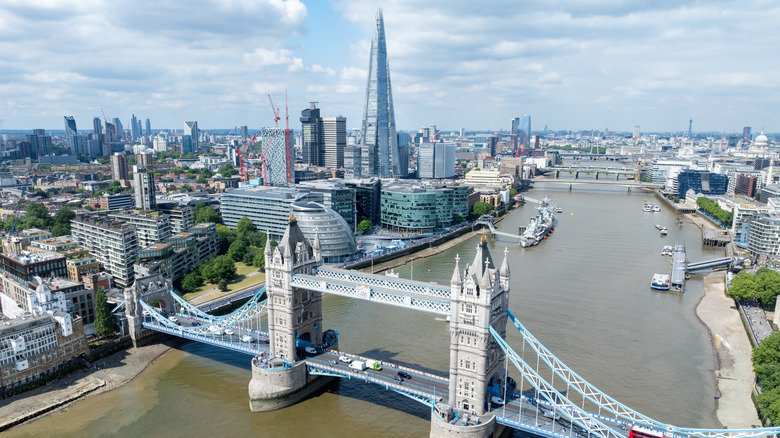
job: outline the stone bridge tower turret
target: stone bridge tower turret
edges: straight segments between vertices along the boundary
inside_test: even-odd
[[[266,268],[266,287],[268,315],[268,327],[271,356],[283,358],[291,362],[296,360],[296,343],[320,348],[322,344],[322,300],[321,293],[307,290],[298,289],[291,286],[292,275],[299,273],[308,274],[321,263],[321,250],[318,235],[313,245],[305,238],[297,223],[295,216],[291,214],[287,228],[283,237],[275,249],[271,249],[270,238],[266,244],[265,252]]]
[[[449,404],[455,408],[483,415],[489,408],[491,395],[503,396],[507,378],[504,367],[505,354],[494,339],[488,328],[492,327],[503,339],[506,334],[506,329],[510,276],[506,249],[501,267],[497,269],[488,250],[486,236],[483,235],[473,262],[461,272],[458,257],[451,281],[451,290],[449,392]]]

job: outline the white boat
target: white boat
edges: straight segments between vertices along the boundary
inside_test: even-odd
[[[665,226],[664,228],[660,230],[661,237],[662,236],[666,236],[668,233],[668,231]]]
[[[645,202],[642,208],[643,212],[652,212],[653,210],[652,204],[650,203]]]
[[[657,290],[669,290],[670,286],[670,276],[667,274],[662,274],[654,273],[651,283],[651,288]]]
[[[674,251],[674,247],[670,245],[665,245],[662,250],[661,255],[666,256],[670,256],[672,255]]]
[[[660,212],[661,210],[659,206],[657,204],[653,203],[652,206],[652,211],[655,212]]]
[[[553,211],[556,213],[562,213],[563,211],[561,207],[556,206],[556,207],[553,208]]]
[[[523,233],[520,237],[520,245],[523,247],[535,246],[548,236],[554,229],[557,224],[557,220],[553,211],[550,207],[548,198],[545,196],[538,208],[538,212],[536,216],[531,219],[529,224]]]
[[[660,231],[665,229],[666,227],[663,226],[658,224],[655,224],[655,228],[659,230]]]

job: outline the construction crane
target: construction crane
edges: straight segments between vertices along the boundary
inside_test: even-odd
[[[243,154],[247,149],[255,140],[260,133],[256,133],[251,140],[242,146],[237,146],[236,151],[239,161],[239,170],[241,182],[245,182],[249,180],[245,172],[243,162]]]
[[[274,104],[270,95],[270,93],[268,96],[270,103],[272,107],[272,111],[274,115],[274,126],[278,128],[278,121],[280,120],[280,116],[279,114],[280,110],[276,108]]]
[[[430,141],[431,143],[435,142],[435,140],[437,136],[441,131],[442,130],[438,130],[432,135]]]
[[[16,229],[16,224],[18,220],[19,216],[19,210],[23,202],[24,197],[27,186],[22,186],[21,194],[19,200],[14,208],[14,217],[8,234],[9,238],[8,241],[11,252],[18,252],[21,248],[19,247],[22,239],[18,236],[18,232]]]

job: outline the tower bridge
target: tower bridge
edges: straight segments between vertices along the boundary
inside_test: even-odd
[[[163,333],[251,355],[252,378],[249,384],[249,402],[252,412],[280,409],[300,401],[335,378],[361,380],[372,384],[379,390],[391,390],[431,407],[431,437],[442,437],[454,434],[475,438],[497,436],[509,427],[546,437],[589,437],[626,438],[634,426],[649,429],[666,438],[756,438],[780,433],[780,427],[743,429],[704,429],[680,427],[657,421],[615,400],[578,375],[538,341],[508,309],[510,274],[507,249],[500,265],[494,263],[483,235],[474,260],[462,267],[457,256],[449,287],[433,284],[322,266],[319,236],[311,243],[304,238],[292,214],[285,235],[273,250],[268,240],[265,250],[267,284],[238,309],[228,315],[214,316],[193,306],[173,293],[170,281],[158,276],[141,278],[125,291],[125,311],[134,343],[155,332]],[[322,293],[335,294],[450,317],[449,366],[446,375],[438,375],[398,364],[355,355],[338,350],[338,334],[331,330],[323,330]],[[508,321],[520,333],[523,345],[510,345],[505,341]],[[372,363],[368,369],[348,363]],[[157,300],[161,312],[148,304]],[[263,321],[267,322],[267,330],[260,329]]]

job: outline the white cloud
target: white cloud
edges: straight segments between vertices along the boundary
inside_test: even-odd
[[[244,58],[247,63],[261,66],[282,65],[286,65],[292,62],[291,58],[292,52],[286,49],[275,49],[257,48],[252,53],[244,55]]]

